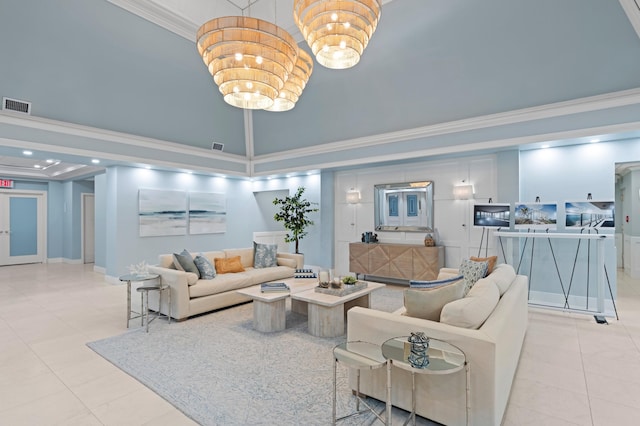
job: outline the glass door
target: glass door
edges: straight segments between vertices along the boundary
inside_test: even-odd
[[[44,262],[45,225],[44,216],[44,195],[40,193],[0,193],[0,265],[6,265]]]

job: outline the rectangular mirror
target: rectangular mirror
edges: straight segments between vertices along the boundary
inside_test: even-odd
[[[375,231],[433,232],[433,181],[423,181],[421,182],[414,182],[374,185]]]

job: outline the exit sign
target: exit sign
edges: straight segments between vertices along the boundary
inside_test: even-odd
[[[9,179],[0,179],[0,188],[13,188],[14,186],[14,181]]]

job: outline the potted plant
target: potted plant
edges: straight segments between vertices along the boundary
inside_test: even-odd
[[[274,215],[274,220],[280,222],[284,222],[284,227],[288,232],[285,237],[285,242],[295,242],[295,253],[299,254],[299,242],[303,237],[307,235],[307,227],[315,223],[308,218],[309,213],[318,212],[318,208],[311,207],[318,203],[312,203],[307,200],[302,198],[305,188],[300,186],[294,195],[283,198],[274,198],[273,204],[280,207],[280,211]]]

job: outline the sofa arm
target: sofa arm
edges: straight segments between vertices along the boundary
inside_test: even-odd
[[[186,272],[157,266],[149,266],[149,272],[160,275],[161,283],[170,287],[171,295],[171,316],[177,320],[189,318],[189,304],[190,298]],[[163,313],[167,313],[163,309]]]
[[[289,253],[281,252],[277,252],[277,257],[292,259],[296,261],[296,269],[302,269],[304,266],[304,255],[302,254]]]

